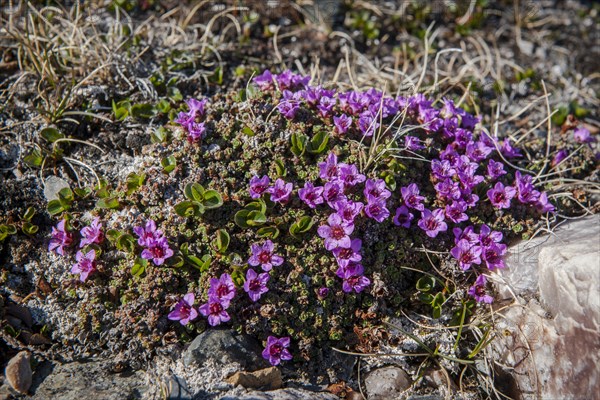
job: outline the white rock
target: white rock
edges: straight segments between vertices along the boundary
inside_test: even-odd
[[[44,181],[44,195],[48,201],[54,200],[58,199],[58,193],[61,189],[70,187],[67,181],[59,177],[53,175],[48,177]]]

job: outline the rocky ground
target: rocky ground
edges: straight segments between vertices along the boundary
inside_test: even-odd
[[[578,388],[593,391],[599,378],[593,351],[575,358],[565,344],[580,341],[581,347],[598,346],[598,278],[597,218],[591,217],[558,228],[556,241],[540,245],[539,260],[523,260],[522,240],[551,235],[557,225],[598,212],[597,146],[573,142],[573,127],[585,127],[595,138],[600,128],[598,117],[600,10],[595,2],[468,2],[455,8],[443,2],[278,1],[243,4],[233,1],[199,3],[126,0],[90,3],[80,7],[49,2],[16,3],[0,9],[0,173],[3,185],[0,207],[0,265],[0,367],[7,369],[0,397],[77,398],[84,394],[99,398],[291,399],[310,398],[388,399],[487,398],[546,398],[579,395],[573,382],[589,382]],[[260,356],[265,340],[248,325],[239,330],[176,327],[163,316],[178,300],[156,283],[182,288],[182,278],[170,272],[138,281],[128,266],[104,288],[78,286],[67,261],[47,251],[50,231],[59,219],[47,210],[62,188],[96,188],[93,194],[79,193],[71,211],[86,221],[105,180],[109,190],[127,192],[128,179],[144,170],[155,189],[129,195],[125,201],[148,205],[152,216],[175,204],[181,184],[214,176],[220,191],[232,197],[243,191],[258,158],[276,157],[286,143],[274,142],[272,152],[247,156],[242,145],[232,158],[226,139],[205,145],[200,155],[177,138],[169,143],[173,117],[188,97],[212,99],[211,117],[235,109],[231,123],[261,110],[253,107],[234,109],[251,79],[266,68],[277,73],[287,68],[311,76],[313,82],[340,90],[375,88],[404,97],[419,91],[434,99],[455,98],[470,113],[483,117],[482,125],[491,133],[514,140],[527,154],[518,166],[532,170],[559,210],[554,217],[503,227],[514,244],[508,270],[494,276],[496,301],[491,313],[482,306],[464,326],[469,333],[459,347],[450,306],[439,319],[416,301],[400,300],[400,311],[352,330],[354,314],[346,315],[340,335],[329,335],[301,360],[271,368]],[[463,355],[485,343],[473,367],[430,355],[408,358],[391,354],[422,351],[418,341],[437,344],[443,354]],[[139,224],[141,216],[134,207],[102,211],[112,224]],[[414,300],[416,277],[404,271],[405,285],[393,289]],[[172,175],[163,175],[161,161],[173,153],[180,163]],[[562,149],[570,155],[559,168],[548,167]],[[540,337],[561,351],[551,354],[535,345]],[[199,163],[200,169],[190,174],[182,160]],[[238,233],[230,246],[236,250],[244,234]],[[301,167],[283,163],[293,177]],[[355,353],[379,353],[386,357],[358,357]],[[575,374],[565,374],[565,365],[574,365]],[[228,215],[225,207],[215,220]],[[280,173],[274,165],[265,171]]]

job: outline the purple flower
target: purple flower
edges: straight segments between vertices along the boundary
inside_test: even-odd
[[[514,187],[510,186],[504,186],[501,182],[497,182],[494,187],[494,188],[487,191],[487,195],[491,203],[495,208],[502,209],[506,209],[510,208],[511,200],[515,196],[517,191]]]
[[[268,360],[274,366],[279,365],[282,360],[291,360],[292,356],[288,349],[290,342],[290,337],[285,337],[279,338],[272,336],[268,336],[267,341],[266,347],[262,353],[263,358]]]
[[[484,248],[481,254],[481,258],[485,263],[488,269],[493,270],[499,268],[504,268],[505,266],[502,256],[506,253],[507,246],[503,244],[497,243],[492,243],[492,244]]]
[[[496,231],[492,231],[488,225],[484,224],[480,228],[480,232],[478,237],[480,244],[484,247],[488,247],[494,243],[500,243],[503,238],[503,233]]]
[[[409,212],[408,208],[403,205],[398,208],[397,208],[395,216],[393,220],[394,225],[400,226],[406,228],[410,228],[411,222],[414,218],[413,214]]]
[[[520,171],[516,171],[515,176],[515,185],[517,193],[517,197],[520,202],[526,204],[533,204],[537,203],[540,195],[539,191],[535,190],[532,181],[532,175],[521,175]]]
[[[474,230],[473,226],[468,226],[463,230],[460,228],[453,228],[453,232],[455,239],[455,244],[458,244],[459,241],[464,239],[468,241],[470,245],[476,245],[480,244],[480,235],[476,234]]]
[[[220,300],[231,301],[234,297],[236,292],[234,283],[231,276],[227,273],[223,273],[219,279],[215,278],[210,278],[210,286],[208,292],[208,296],[216,298]]]
[[[267,189],[267,192],[271,194],[270,200],[274,202],[285,203],[288,203],[293,187],[293,183],[287,183],[279,177],[275,182],[273,187]]]
[[[223,322],[226,322],[230,320],[230,317],[226,310],[230,304],[228,300],[221,300],[215,297],[209,297],[208,303],[201,305],[199,308],[200,313],[204,316],[208,318],[208,323],[212,326],[216,326]]]
[[[555,211],[555,206],[549,202],[547,196],[546,192],[542,192],[539,197],[538,201],[536,202],[535,206],[538,212],[542,213],[554,213]]]
[[[433,160],[431,165],[432,173],[435,178],[439,180],[443,180],[447,178],[451,178],[452,176],[456,174],[456,171],[448,160]]]
[[[261,245],[256,243],[251,245],[251,250],[252,254],[248,261],[251,266],[258,266],[260,265],[263,270],[267,272],[271,270],[273,266],[279,266],[283,263],[284,259],[280,255],[274,254],[274,245],[271,240],[267,240]]]
[[[467,240],[463,239],[458,241],[457,245],[453,248],[452,248],[450,252],[454,258],[458,260],[460,267],[464,270],[468,270],[472,264],[480,264],[481,262],[482,247],[476,245],[472,246]]]
[[[552,160],[551,165],[553,167],[555,167],[562,163],[567,157],[570,153],[565,149],[560,149],[554,156]]]
[[[360,262],[362,259],[360,252],[362,244],[361,240],[357,238],[351,240],[351,246],[348,248],[337,248],[333,249],[333,253],[339,266],[347,266],[351,262]]]
[[[329,288],[325,287],[322,287],[317,290],[317,296],[319,300],[322,300],[328,296],[329,292]]]
[[[274,88],[274,83],[273,76],[269,70],[265,70],[262,74],[255,77],[254,77],[253,81],[262,91],[272,89]]]
[[[270,182],[268,175],[264,175],[261,179],[257,176],[252,177],[249,183],[249,191],[251,198],[256,199],[260,198],[262,194],[268,189]]]
[[[580,128],[575,129],[573,135],[575,141],[582,144],[595,142],[597,140],[593,137],[592,137],[589,130],[583,127],[578,127]]]
[[[323,195],[323,187],[319,186],[315,187],[312,182],[306,182],[303,188],[298,191],[299,198],[311,208],[315,209],[318,204],[322,204],[324,202]]]
[[[328,182],[324,185],[323,196],[325,200],[329,205],[329,206],[333,208],[335,203],[342,201],[346,198],[344,194],[344,185],[342,181],[338,179]]]
[[[406,135],[405,137],[404,135],[404,143],[406,148],[411,151],[416,151],[424,149],[424,146],[423,146],[418,138],[413,136]]]
[[[353,222],[357,215],[363,210],[364,204],[359,202],[353,202],[347,199],[344,199],[334,204],[334,208],[344,221]]]
[[[358,122],[358,126],[360,130],[364,136],[368,137],[372,136],[375,131],[379,128],[380,124],[376,120],[373,114],[369,111],[366,111],[360,114]]]
[[[443,232],[447,230],[447,225],[444,221],[444,211],[440,209],[437,209],[432,212],[428,209],[424,209],[421,214],[421,218],[418,222],[418,226],[426,232],[427,236],[434,238],[440,233],[438,232]]]
[[[482,141],[478,141],[476,142],[472,142],[467,145],[466,152],[467,155],[472,161],[479,162],[487,158],[494,148],[489,147]]]
[[[251,300],[254,302],[258,301],[262,295],[268,291],[266,285],[270,277],[268,273],[266,272],[258,274],[252,269],[248,269],[246,276],[246,280],[243,286],[245,291],[247,292]]]
[[[138,236],[138,244],[141,246],[150,246],[156,240],[163,236],[163,232],[156,228],[156,223],[152,220],[148,220],[145,225],[145,227],[134,227],[133,229],[134,233]]]
[[[198,317],[198,313],[193,305],[195,301],[195,297],[193,293],[188,293],[177,303],[175,307],[168,315],[168,319],[178,321],[184,326]]]
[[[492,159],[490,159],[487,166],[487,175],[490,180],[495,180],[499,177],[507,173],[504,169],[504,164],[500,162],[497,162]]]
[[[339,177],[339,169],[337,161],[337,156],[332,151],[328,156],[324,162],[318,164],[319,169],[320,173],[320,178],[326,181],[333,180]]]
[[[285,118],[290,120],[294,119],[297,111],[298,111],[299,107],[298,103],[296,101],[292,100],[282,100],[277,106],[278,110]]]
[[[436,191],[439,198],[449,201],[449,200],[458,199],[461,197],[461,193],[459,183],[454,181],[448,178],[434,185]]]
[[[351,126],[352,124],[352,118],[349,116],[345,114],[341,114],[340,116],[334,116],[333,119],[334,124],[335,128],[335,132],[339,134],[345,134]]]
[[[103,242],[104,238],[104,234],[102,231],[102,225],[100,221],[99,217],[96,217],[89,226],[82,228],[81,233],[82,239],[80,242],[80,249],[87,245],[94,244],[94,243],[99,244]]]
[[[162,265],[166,259],[170,258],[174,253],[170,248],[166,237],[162,237],[156,240],[155,240],[149,244],[147,248],[142,251],[141,257],[145,259],[152,259],[155,265]]]
[[[358,263],[351,263],[344,267],[340,267],[337,273],[343,280],[343,284],[342,288],[345,293],[350,293],[353,291],[357,293],[361,292],[370,284],[370,280],[363,275],[364,271],[364,267]]]
[[[391,196],[391,192],[387,188],[385,181],[382,179],[367,179],[366,182],[364,192],[365,197],[369,202],[369,198],[376,199],[387,199]]]
[[[66,220],[64,219],[58,223],[56,227],[52,227],[51,236],[48,247],[48,251],[53,251],[57,254],[64,256],[65,254],[64,252],[65,248],[71,245],[73,241],[73,237],[72,233],[68,232],[65,227]]]
[[[360,174],[356,166],[353,164],[350,165],[341,163],[343,164],[339,164],[339,176],[340,180],[344,183],[345,187],[351,187],[356,185],[356,184],[364,182],[366,178],[363,174]]]
[[[449,205],[445,206],[445,214],[448,219],[455,223],[460,223],[460,222],[468,220],[468,216],[465,212],[467,208],[465,202],[459,200],[455,200]]]
[[[84,254],[79,250],[76,254],[76,259],[77,263],[72,265],[71,273],[76,274],[80,274],[80,281],[84,282],[92,272],[96,271],[96,260],[95,262],[96,253],[94,249],[93,249]]]
[[[514,158],[521,157],[522,155],[519,150],[513,147],[511,143],[511,140],[507,138],[503,142],[501,147],[500,150],[503,155],[508,158]]]
[[[319,103],[317,107],[319,114],[322,118],[326,118],[330,116],[332,112],[333,107],[336,105],[336,99],[331,97],[325,96],[324,96],[320,98]]]
[[[386,200],[382,198],[370,198],[367,204],[364,209],[366,215],[380,223],[389,217],[390,213],[386,206]]]
[[[193,117],[203,117],[205,113],[205,108],[207,101],[207,99],[198,100],[193,98],[191,98],[185,101],[188,106],[190,115],[191,114],[195,116]]]
[[[343,220],[339,214],[335,213],[329,216],[328,221],[328,225],[323,225],[318,228],[318,234],[320,237],[325,239],[325,248],[330,251],[338,247],[347,248],[351,247],[351,240],[349,236],[354,231],[354,223]]]
[[[480,275],[475,282],[474,285],[469,288],[468,294],[475,298],[476,301],[485,303],[490,304],[494,301],[491,295],[486,294],[485,287],[487,281],[484,275]]]
[[[416,184],[412,183],[407,187],[401,187],[401,193],[402,197],[405,204],[408,208],[413,208],[420,211],[424,211],[424,206],[422,203],[425,197],[419,195],[419,189]]]

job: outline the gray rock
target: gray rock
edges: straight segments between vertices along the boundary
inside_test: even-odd
[[[67,181],[59,177],[53,175],[46,178],[44,182],[44,195],[48,201],[54,200],[58,199],[58,193],[61,189],[70,187]]]
[[[183,355],[183,361],[186,366],[194,365],[199,366],[206,362],[209,358],[218,364],[225,365],[233,363],[238,363],[245,370],[251,371],[265,368],[269,366],[268,362],[261,357],[262,348],[259,342],[250,336],[246,335],[241,335],[232,330],[208,329],[194,339]]]
[[[9,361],[5,369],[5,375],[7,383],[15,390],[20,393],[24,394],[28,393],[32,383],[32,372],[30,364],[30,353],[27,351],[21,351]]]
[[[414,395],[409,397],[405,400],[444,400],[444,397],[435,395]]]
[[[315,400],[339,400],[339,398],[331,393],[325,392],[314,392],[301,389],[291,388],[285,388],[287,389],[282,389],[265,392],[252,392],[240,397],[232,397],[226,396],[221,398],[221,400],[304,400],[308,399]]]
[[[192,400],[193,397],[187,386],[185,379],[174,375],[171,375],[165,385],[167,393],[166,400]]]
[[[130,373],[110,373],[111,364],[107,361],[92,361],[90,362],[77,362],[55,365],[51,374],[34,390],[33,400],[39,400],[56,399],[65,400],[96,399],[110,400],[133,399],[142,399],[146,390],[143,373],[139,371]]]
[[[396,366],[387,366],[369,372],[365,378],[365,387],[369,400],[383,400],[399,398],[401,393],[410,388],[412,381],[408,374],[402,369]]]
[[[513,247],[507,260],[507,268],[494,277],[498,291],[505,298],[516,297],[514,306],[502,312],[504,318],[498,320],[497,328],[501,333],[491,345],[497,360],[506,367],[506,372],[512,381],[506,384],[516,388],[517,393],[535,393],[542,398],[589,398],[589,393],[596,393],[600,380],[600,373],[597,367],[600,362],[600,217],[596,216],[566,223],[556,229],[553,235],[539,238]]]

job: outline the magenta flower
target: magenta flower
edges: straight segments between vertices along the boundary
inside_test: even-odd
[[[199,308],[200,313],[204,316],[208,318],[208,323],[212,326],[216,326],[222,323],[230,320],[230,317],[226,310],[229,306],[229,301],[221,300],[215,297],[209,297],[208,303],[201,305]]]
[[[336,203],[344,200],[347,198],[344,194],[344,184],[341,180],[338,179],[325,183],[323,193],[323,198],[332,209]]]
[[[547,212],[554,213],[555,211],[555,206],[549,202],[547,196],[546,192],[542,192],[540,195],[538,200],[535,206],[538,212],[543,214],[544,213],[549,213]]]
[[[271,194],[271,201],[276,202],[282,203],[286,203],[289,201],[290,197],[293,187],[293,183],[287,183],[281,179],[279,177],[275,182],[273,187],[267,189],[267,192]]]
[[[289,100],[285,99],[287,94],[291,92],[286,91],[284,94],[284,100],[279,103],[277,107],[280,113],[287,119],[291,120],[295,118],[296,113],[299,109],[299,106],[296,100]]]
[[[507,138],[503,142],[501,147],[500,150],[503,155],[508,158],[514,158],[521,157],[522,155],[520,151],[512,146],[511,141],[511,140]]]
[[[253,78],[253,82],[263,91],[267,90],[274,89],[274,78],[272,74],[269,70],[265,70],[262,74],[257,76]]]
[[[320,237],[325,239],[325,248],[330,251],[338,247],[345,248],[351,247],[351,240],[349,236],[354,231],[354,223],[343,220],[339,214],[335,213],[329,216],[328,221],[328,225],[323,225],[319,227],[317,232]]]
[[[207,99],[198,100],[193,98],[189,98],[191,99],[186,100],[186,104],[187,104],[189,109],[189,113],[195,116],[202,117],[204,116],[205,112],[205,108],[207,101]]]
[[[339,169],[337,161],[337,156],[332,151],[328,156],[324,162],[318,164],[319,169],[320,173],[320,178],[326,181],[333,180],[339,177]]]
[[[434,185],[436,191],[439,198],[448,201],[459,199],[461,197],[461,193],[459,183],[454,181],[448,178]]]
[[[170,248],[166,237],[162,237],[156,240],[155,240],[149,244],[147,248],[142,251],[141,257],[145,259],[152,259],[155,265],[162,265],[166,259],[170,258],[174,253]]]
[[[454,258],[458,260],[460,267],[464,270],[468,270],[472,264],[481,264],[481,258],[482,250],[481,246],[472,246],[467,240],[463,239],[457,243],[456,247],[452,248],[450,252]]]
[[[473,226],[468,226],[463,230],[460,228],[453,228],[453,232],[455,239],[455,244],[458,244],[459,241],[465,239],[469,242],[470,245],[479,245],[481,241],[480,236],[474,232]]]
[[[266,285],[269,280],[269,274],[265,272],[258,274],[252,269],[248,269],[246,276],[246,280],[243,286],[244,289],[248,294],[251,300],[254,302],[258,301],[262,295],[268,291],[268,289]]]
[[[578,127],[580,128],[575,129],[573,135],[575,141],[582,144],[596,142],[595,138],[591,136],[591,134],[589,130],[583,127]]]
[[[342,218],[345,221],[349,222],[353,222],[357,215],[363,210],[364,204],[359,202],[353,202],[347,199],[342,199],[344,200],[336,202],[333,207]]]
[[[83,228],[80,232],[82,238],[80,242],[80,249],[87,245],[94,244],[94,243],[99,244],[103,242],[104,238],[104,234],[102,231],[102,225],[100,221],[99,217],[96,217],[89,226]]]
[[[485,144],[483,141],[478,141],[476,142],[472,142],[467,145],[466,150],[467,155],[472,161],[479,162],[487,158],[493,149]]]
[[[501,176],[507,173],[504,169],[504,164],[500,162],[497,162],[491,159],[490,159],[487,166],[487,175],[490,180],[495,180]]]
[[[433,176],[438,180],[443,180],[447,178],[451,178],[452,176],[456,174],[456,171],[448,160],[433,160],[431,166]]]
[[[168,315],[169,320],[179,321],[181,325],[187,325],[191,321],[197,318],[198,314],[196,310],[193,306],[195,301],[195,297],[193,293],[188,293],[178,302],[174,308]]]
[[[231,301],[235,296],[236,291],[234,283],[231,276],[227,273],[223,273],[219,279],[215,278],[210,278],[210,286],[208,292],[208,297],[213,297],[223,301]]]
[[[364,182],[366,178],[364,175],[359,173],[357,167],[353,164],[350,165],[341,163],[343,164],[339,164],[339,171],[340,179],[344,184],[346,188],[349,187],[355,186],[356,184]]]
[[[332,110],[333,108],[336,104],[336,99],[331,97],[325,96],[324,96],[320,98],[319,103],[317,107],[319,115],[323,118],[327,118],[328,117],[332,114]]]
[[[437,209],[432,212],[428,209],[424,209],[421,214],[421,218],[417,224],[429,237],[434,238],[440,233],[438,232],[443,232],[447,230],[447,225],[444,221],[444,211],[440,209]]]
[[[391,192],[387,188],[385,181],[382,179],[367,179],[365,185],[364,194],[367,199],[371,198],[376,199],[387,199],[391,196]]]
[[[569,152],[565,149],[560,149],[554,156],[551,162],[551,166],[554,167],[558,166],[560,164],[566,159],[569,154]]]
[[[358,122],[358,126],[360,130],[364,136],[368,137],[372,136],[374,132],[378,129],[380,125],[377,121],[374,115],[370,111],[366,111],[360,114]]]
[[[195,143],[199,141],[202,137],[204,134],[206,130],[205,124],[203,122],[199,123],[193,122],[186,126],[188,133],[188,137],[187,139],[191,142]]]
[[[477,302],[490,304],[494,301],[491,295],[486,294],[485,286],[487,281],[484,275],[480,275],[475,282],[474,285],[469,288],[468,294],[475,298]]]
[[[290,337],[285,337],[279,338],[272,336],[268,336],[267,341],[266,347],[262,353],[263,358],[268,360],[274,366],[279,365],[281,361],[290,360],[292,359],[292,356],[288,349],[290,345]]]
[[[375,220],[380,223],[389,217],[390,213],[386,206],[386,200],[381,198],[369,198],[367,204],[364,208],[365,214],[369,217]]]
[[[339,134],[345,134],[351,126],[352,124],[352,118],[345,114],[341,114],[343,115],[333,117],[333,120],[335,128],[335,132]]]
[[[72,265],[71,273],[76,274],[80,274],[80,281],[83,282],[88,278],[89,274],[93,273],[96,269],[96,260],[95,262],[96,253],[94,249],[93,249],[84,254],[80,250],[76,254],[76,259],[77,263]]]
[[[487,247],[495,243],[500,243],[503,238],[503,233],[496,231],[492,231],[488,225],[484,224],[480,227],[480,232],[478,238],[479,238],[479,242],[483,247]]]
[[[333,253],[339,266],[347,266],[351,262],[360,262],[362,259],[360,252],[362,244],[361,240],[357,238],[351,240],[351,246],[348,248],[341,248],[341,247],[333,249]]]
[[[73,237],[72,233],[68,232],[65,227],[66,220],[64,219],[58,223],[56,227],[52,227],[51,236],[48,247],[48,251],[53,251],[57,254],[64,256],[65,254],[64,252],[65,248],[71,245],[73,241]]]
[[[400,226],[406,228],[410,228],[411,222],[414,218],[413,214],[409,212],[408,208],[406,206],[402,205],[396,209],[396,213],[394,218],[393,219],[393,223],[398,226]]]
[[[465,212],[467,208],[465,202],[459,200],[454,200],[450,205],[445,206],[445,214],[447,218],[451,221],[455,223],[460,223],[460,222],[468,220],[468,216]]]
[[[520,171],[515,171],[515,185],[517,193],[517,197],[520,202],[526,204],[534,204],[539,200],[540,192],[535,189],[532,182],[532,175],[521,175]]]
[[[424,147],[421,143],[421,141],[416,137],[407,135],[405,136],[404,137],[404,143],[406,148],[411,151],[418,151],[424,149]]]
[[[138,244],[141,246],[149,246],[153,244],[153,242],[159,239],[163,236],[163,232],[156,228],[156,223],[152,220],[148,220],[145,225],[145,227],[134,227],[133,229],[134,233],[138,236]]]
[[[324,299],[328,296],[329,292],[329,288],[325,287],[322,287],[318,289],[316,293],[319,300],[323,300]]]
[[[270,181],[269,177],[265,174],[261,179],[257,176],[252,177],[249,183],[249,192],[252,199],[256,199],[260,198],[263,193],[266,192],[269,187]]]
[[[271,240],[267,240],[261,245],[255,243],[251,245],[251,250],[252,254],[248,261],[251,266],[261,266],[263,270],[267,272],[271,270],[273,266],[279,266],[283,263],[284,259],[279,255],[274,254],[274,245]]]
[[[425,209],[422,203],[425,197],[419,195],[419,189],[416,184],[412,183],[407,187],[401,187],[401,194],[406,207],[411,208],[421,211]]]
[[[342,288],[345,293],[350,293],[353,291],[359,293],[363,291],[366,287],[370,285],[370,280],[363,275],[364,271],[362,264],[356,263],[351,263],[344,267],[340,267],[336,273],[340,277],[343,279],[343,283]]]
[[[303,188],[298,190],[298,194],[300,199],[311,208],[316,208],[316,206],[324,202],[323,196],[323,192],[324,188],[320,186],[315,187],[312,182],[306,182]]]
[[[481,259],[485,262],[487,268],[491,270],[506,267],[502,258],[507,250],[507,246],[503,244],[499,243],[493,243],[488,246],[483,248],[481,255]]]
[[[506,209],[510,208],[511,203],[511,199],[515,196],[517,192],[515,188],[511,186],[504,186],[501,182],[497,182],[494,187],[494,188],[487,191],[487,195],[491,203],[495,208],[502,209]]]

